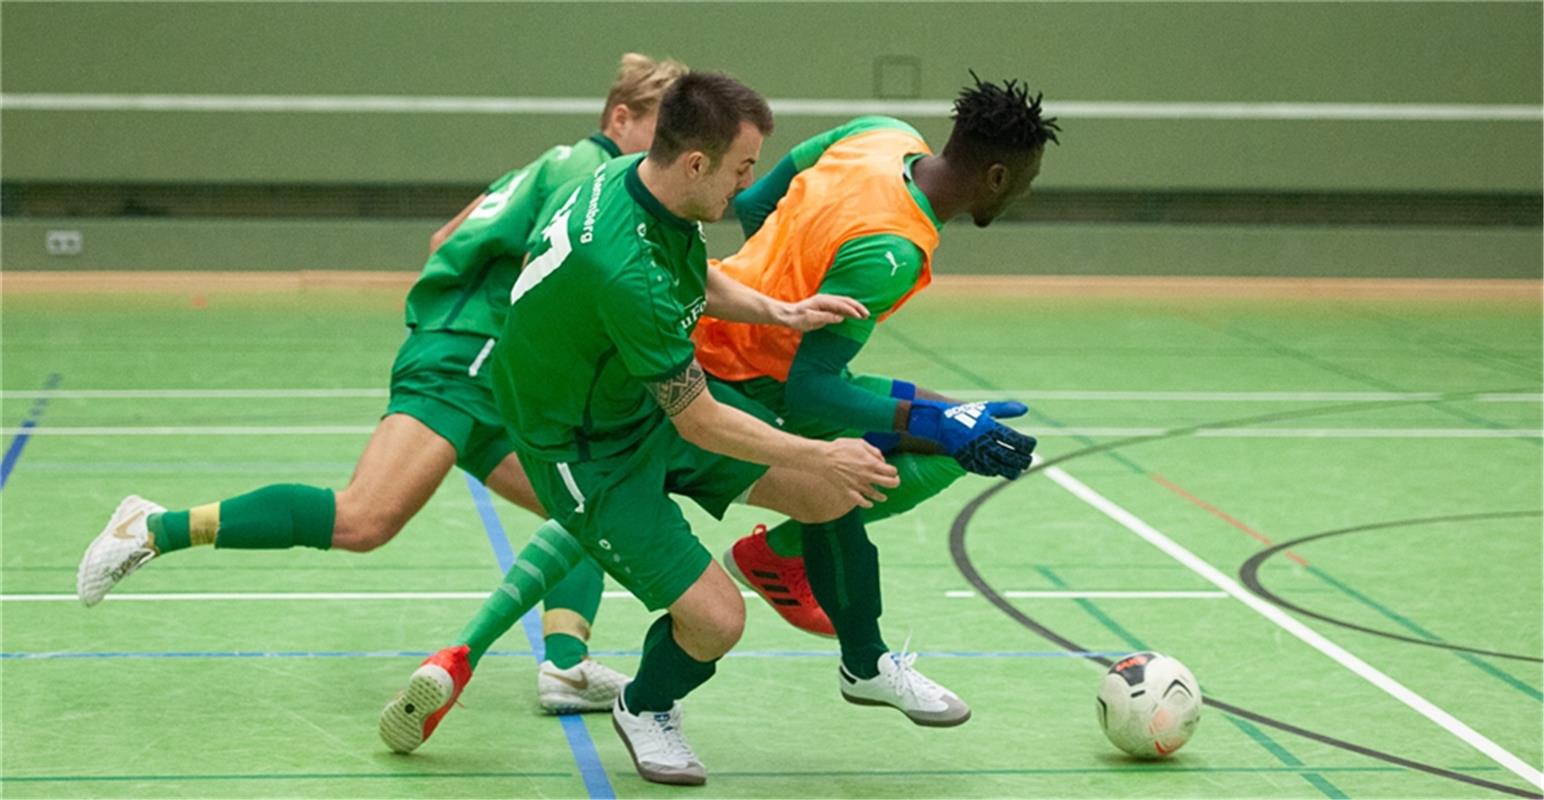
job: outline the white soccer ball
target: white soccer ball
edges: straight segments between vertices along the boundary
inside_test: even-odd
[[[1128,754],[1143,758],[1158,758],[1171,755],[1190,739],[1198,724],[1202,707],[1202,697],[1198,684],[1190,671],[1178,659],[1151,652],[1141,652],[1126,656],[1116,661],[1103,678],[1097,696],[1097,716],[1104,733],[1115,746]]]

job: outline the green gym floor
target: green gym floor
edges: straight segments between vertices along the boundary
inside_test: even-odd
[[[1264,286],[1252,297],[1218,297],[1194,290],[1078,295],[1002,284],[938,286],[882,327],[858,366],[969,398],[1020,397],[1033,408],[1018,426],[1040,437],[1045,466],[1011,484],[970,477],[915,512],[871,529],[883,560],[887,640],[921,652],[918,667],[972,704],[975,717],[959,729],[922,729],[895,712],[840,702],[833,643],[793,631],[753,598],[744,640],[686,705],[685,730],[710,772],[705,791],[642,783],[605,715],[565,721],[537,713],[532,643],[519,628],[500,643],[433,739],[412,757],[392,756],[376,737],[376,715],[420,660],[453,636],[500,577],[500,548],[522,545],[536,520],[499,502],[485,519],[475,489],[457,472],[395,542],[375,553],[186,551],[149,564],[93,610],[73,601],[76,560],[123,495],[136,493],[176,508],[205,503],[278,481],[342,486],[379,412],[400,329],[401,286],[212,291],[185,274],[183,290],[5,294],[3,335],[3,728],[0,793],[7,797],[252,797],[1445,797],[1538,796],[1544,746],[1541,658],[1541,313],[1536,282],[1515,292],[1292,296]],[[1211,702],[1193,741],[1161,763],[1130,761],[1105,741],[1094,718],[1103,658],[1139,649],[1164,651],[1190,666]],[[604,601],[591,646],[604,662],[630,672],[650,614],[625,595]],[[723,524],[696,513],[701,539],[716,553],[766,516],[737,508]]]

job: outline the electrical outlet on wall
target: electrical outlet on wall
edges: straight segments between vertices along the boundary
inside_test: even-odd
[[[45,249],[50,256],[79,256],[83,250],[83,236],[80,230],[48,230],[46,234]]]

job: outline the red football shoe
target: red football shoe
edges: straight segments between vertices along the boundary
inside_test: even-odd
[[[830,619],[815,599],[809,585],[803,559],[799,557],[786,557],[776,554],[767,543],[767,526],[758,524],[749,535],[738,540],[723,554],[723,564],[728,573],[744,586],[753,590],[790,624],[799,629],[819,636],[834,638],[836,634]]]
[[[392,751],[403,754],[411,753],[430,737],[440,722],[456,702],[473,674],[468,660],[469,646],[462,645],[443,649],[433,654],[414,671],[406,688],[382,711],[379,722],[379,735]]]

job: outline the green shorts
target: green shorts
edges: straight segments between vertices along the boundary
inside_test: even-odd
[[[668,420],[649,433],[636,447],[614,456],[584,462],[556,463],[522,452],[521,458],[537,495],[552,517],[564,526],[608,572],[653,611],[670,606],[703,574],[713,557],[692,532],[679,506],[668,494],[684,495],[720,520],[730,504],[743,499],[769,467],[705,451],[684,440]],[[772,413],[725,384],[708,381],[714,398],[775,425],[780,423]]]
[[[485,480],[514,449],[494,402],[492,391],[485,369],[493,340],[481,336],[440,331],[416,332],[410,334],[399,350],[392,371],[389,400],[385,415],[403,413],[421,422],[450,443],[456,449],[458,466],[480,480]]]

